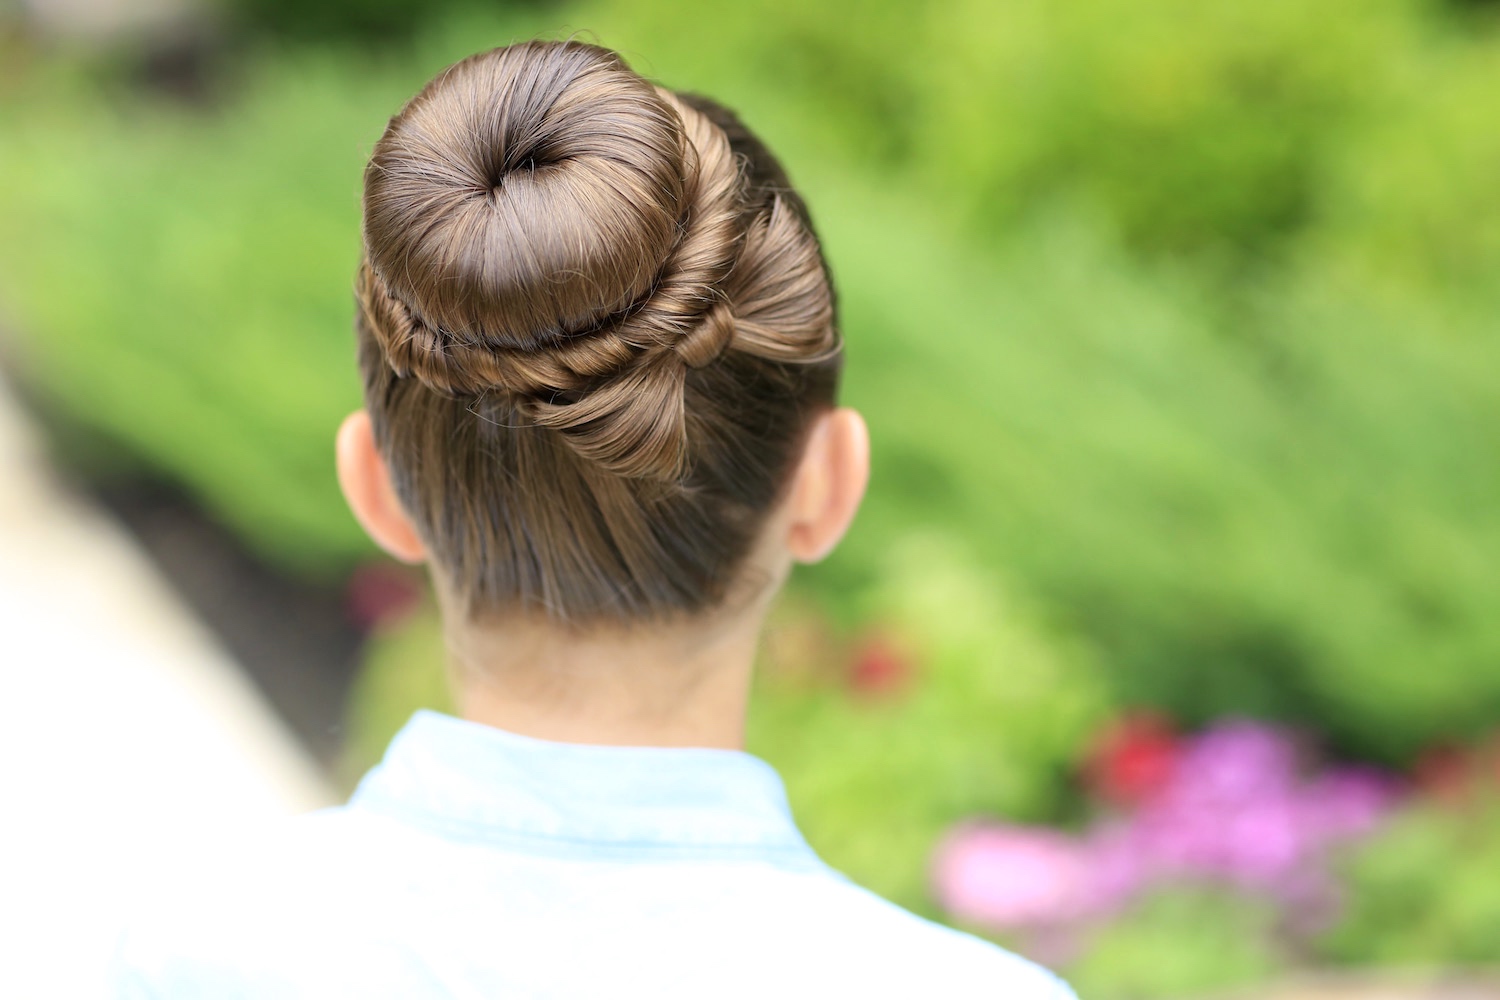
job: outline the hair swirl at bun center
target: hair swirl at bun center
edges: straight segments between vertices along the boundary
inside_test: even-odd
[[[723,287],[745,242],[745,177],[722,129],[673,94],[638,77],[610,50],[571,42],[521,44],[466,59],[440,74],[393,117],[365,172],[363,260],[357,281],[359,303],[392,368],[448,395],[509,393],[521,414],[564,435],[578,453],[620,475],[668,480],[683,474],[686,452],[683,386],[687,368],[711,365],[734,342],[734,305]]]

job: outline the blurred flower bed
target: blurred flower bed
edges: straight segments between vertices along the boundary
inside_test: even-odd
[[[829,861],[905,905],[1051,958],[1092,998],[1172,996],[1255,981],[1304,963],[1493,962],[1500,922],[1500,824],[1484,745],[1500,718],[1500,336],[1500,30],[1492,6],[1423,0],[978,2],[748,3],[713,12],[665,0],[604,0],[473,13],[461,0],[393,42],[318,34],[345,21],[335,1],[240,0],[245,39],[224,53],[221,81],[194,102],[128,86],[118,62],[0,37],[0,317],[12,361],[42,402],[98,435],[73,461],[89,477],[143,469],[179,484],[285,573],[347,583],[351,616],[370,630],[365,669],[350,706],[346,778],[368,765],[413,706],[445,704],[439,634],[419,583],[375,561],[338,497],[329,456],[336,421],[359,402],[350,331],[360,169],[387,116],[440,65],[485,45],[582,26],[670,85],[719,95],[767,137],[807,195],[834,265],[849,353],[846,398],[871,420],[875,473],[867,508],[837,556],[801,575],[771,624],[751,721],[751,747],[781,769],[810,839]],[[385,0],[365,28],[421,24],[416,8]]]
[[[1107,918],[1156,886],[1187,880],[1213,882],[1267,897],[1287,923],[1315,929],[1327,918],[1334,892],[1326,866],[1330,851],[1374,828],[1396,804],[1395,779],[1363,768],[1332,768],[1305,776],[1299,773],[1297,746],[1287,733],[1266,725],[1230,720],[1185,740],[1173,736],[1152,716],[1125,717],[1105,738],[1090,765],[1090,792],[1119,809],[1076,837],[1032,828],[980,824],[956,828],[939,850],[936,877],[940,901],[955,916],[1002,930],[1072,927]]]
[[[1249,984],[1278,969],[1316,962],[1492,963],[1500,927],[1500,757],[1497,738],[1463,752],[1445,748],[1406,775],[1314,759],[1305,740],[1285,728],[1229,719],[1193,735],[1177,735],[1155,715],[1126,715],[1101,732],[1081,775],[1094,815],[1082,832],[987,821],[960,822],[940,842],[933,863],[934,890],[945,911],[963,924],[1017,943],[1023,950],[1069,969],[1085,994],[1120,995]],[[1182,921],[1164,959],[1173,973],[1136,979],[1116,966],[1111,942],[1139,934],[1162,915]],[[1144,970],[1150,952],[1129,955],[1130,967]],[[1226,925],[1240,936],[1225,941]]]

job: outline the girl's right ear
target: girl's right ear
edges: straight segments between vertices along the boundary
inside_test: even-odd
[[[418,563],[426,561],[427,552],[415,528],[398,499],[391,482],[388,469],[376,446],[372,427],[367,411],[357,410],[344,420],[336,436],[336,462],[338,479],[345,498],[357,521],[374,541],[391,556],[403,562]]]

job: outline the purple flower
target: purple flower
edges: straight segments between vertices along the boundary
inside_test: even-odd
[[[1225,812],[1221,848],[1215,873],[1248,888],[1275,889],[1276,883],[1289,877],[1305,859],[1309,848],[1315,843],[1300,800],[1292,794],[1271,794],[1258,798],[1250,798]]]
[[[1230,720],[1186,741],[1165,785],[1134,812],[1115,819],[1080,838],[1045,829],[996,825],[963,825],[953,831],[938,851],[934,873],[939,900],[954,915],[999,929],[1063,930],[1120,909],[1138,894],[1166,880],[1223,882],[1277,901],[1289,928],[1316,929],[1336,916],[1339,890],[1325,866],[1330,846],[1371,830],[1395,805],[1399,791],[1393,779],[1370,768],[1339,766],[1309,780],[1299,776],[1297,745],[1286,732],[1259,723]]]
[[[1296,745],[1287,734],[1263,724],[1237,721],[1221,724],[1188,742],[1173,780],[1162,796],[1133,817],[1136,848],[1142,855],[1141,865],[1161,876],[1205,876],[1280,895],[1329,841],[1366,831],[1387,810],[1392,798],[1390,783],[1371,770],[1348,768],[1330,772],[1309,784],[1298,779]]]
[[[1310,814],[1309,821],[1315,828],[1320,839],[1326,841],[1362,835],[1372,830],[1396,805],[1400,797],[1400,787],[1391,776],[1372,768],[1359,766],[1345,766],[1330,769],[1309,783],[1303,794]]]
[[[1209,808],[1238,803],[1248,798],[1287,793],[1295,786],[1297,750],[1292,740],[1282,731],[1260,723],[1235,720],[1216,725],[1188,742],[1167,792],[1168,798]]]

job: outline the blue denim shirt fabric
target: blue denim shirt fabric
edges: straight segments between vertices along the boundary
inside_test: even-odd
[[[922,920],[849,882],[820,862],[796,830],[778,774],[759,758],[734,750],[576,745],[534,739],[424,710],[413,717],[346,805],[309,814],[232,851],[187,887],[165,894],[124,936],[113,971],[113,995],[132,998],[717,997],[987,997],[1011,1000],[1068,1000],[1073,993],[1050,973],[994,945]]]

